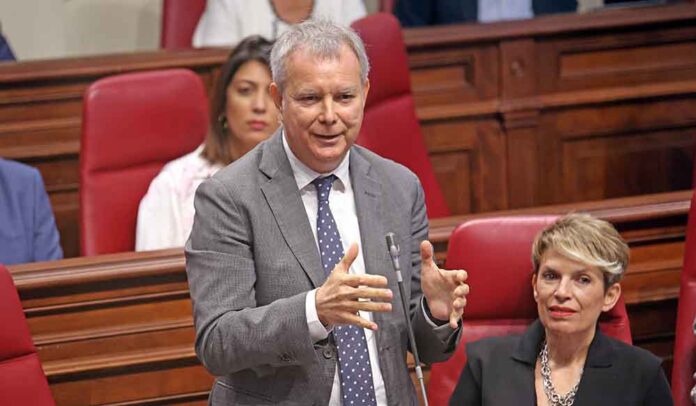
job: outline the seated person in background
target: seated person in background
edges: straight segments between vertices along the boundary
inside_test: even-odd
[[[470,22],[491,22],[505,20],[525,19],[544,14],[576,12],[577,6],[577,0],[428,0],[398,0],[394,8],[394,13],[404,27],[410,27],[445,24],[452,24]]]
[[[272,43],[259,36],[252,36],[239,43],[222,67],[212,93],[209,130],[204,144],[192,152],[167,164],[152,182],[139,207],[136,231],[136,251],[151,250],[183,246],[191,230],[194,214],[193,198],[199,184],[218,170],[239,158],[273,133],[278,126],[278,113],[268,92],[271,79],[269,60]]]
[[[494,337],[467,344],[467,361],[449,405],[659,405],[672,405],[670,389],[659,359],[649,352],[606,336],[597,328],[600,313],[611,309],[619,299],[621,288],[619,282],[628,264],[629,248],[611,224],[584,214],[570,214],[550,225],[536,237],[532,251],[534,271],[531,280],[539,317],[522,336]]]
[[[5,61],[15,61],[15,57],[10,46],[8,42],[2,33],[1,26],[0,27],[0,62]]]
[[[325,18],[344,25],[349,25],[354,21],[367,15],[363,0],[208,0],[206,8],[198,24],[193,37],[193,47],[218,46],[232,46],[248,35],[258,34],[268,38],[275,39],[291,25],[312,18]]]
[[[39,170],[21,163],[0,159],[0,263],[7,265],[13,264],[61,259],[63,255],[52,209]]]

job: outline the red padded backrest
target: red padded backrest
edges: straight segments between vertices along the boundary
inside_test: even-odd
[[[161,48],[171,50],[192,48],[192,38],[199,20],[206,6],[206,0],[163,0],[161,38],[160,38]]]
[[[696,369],[696,341],[693,331],[693,325],[696,314],[696,194],[691,199],[684,256],[684,265],[681,275],[680,292],[678,305],[674,354],[674,360],[671,383],[674,401],[676,406],[693,406],[689,398],[689,392],[696,383],[692,377]],[[696,172],[694,175],[696,180]]]
[[[21,303],[11,276],[6,268],[0,264],[0,405],[55,405],[51,393],[32,340]]]
[[[375,13],[355,22],[351,25],[358,33],[365,44],[371,67],[369,77],[371,86],[366,103],[363,123],[357,143],[384,157],[400,163],[412,170],[419,177],[424,189],[428,214],[430,218],[448,216],[450,212],[434,173],[416,114],[410,84],[408,62],[402,33],[398,22],[394,16],[384,13]]]
[[[453,356],[446,362],[432,365],[428,390],[428,395],[431,405],[447,405],[462,370],[466,362],[465,343],[487,337],[522,333],[537,316],[537,308],[533,296],[531,281],[532,270],[531,251],[533,241],[538,232],[555,220],[557,216],[515,216],[474,220],[459,225],[450,237],[446,263],[447,269],[465,269],[468,273],[468,283],[471,288],[464,314],[461,341]],[[616,306],[600,318],[600,329],[606,334],[631,344],[630,328],[623,298]]]
[[[175,69],[118,75],[96,81],[86,91],[84,96],[80,162],[80,215],[82,255],[94,255],[134,250],[136,221],[138,206],[150,183],[165,163],[194,150],[204,139],[207,129],[208,111],[206,94],[202,81],[195,73],[184,69]]]

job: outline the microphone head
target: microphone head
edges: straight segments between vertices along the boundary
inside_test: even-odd
[[[395,238],[395,234],[392,232],[388,232],[385,237],[388,248],[391,248],[392,246],[396,246]]]
[[[389,253],[394,258],[398,255],[400,250],[399,249],[398,245],[396,243],[395,234],[392,232],[388,232],[385,237]]]

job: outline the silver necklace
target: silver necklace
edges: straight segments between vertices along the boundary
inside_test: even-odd
[[[569,392],[562,396],[557,393],[553,385],[551,378],[551,370],[549,365],[548,352],[548,345],[546,341],[544,341],[542,348],[539,354],[541,369],[541,373],[544,391],[551,406],[572,406],[581,380],[583,371],[580,371],[580,377],[577,383]]]

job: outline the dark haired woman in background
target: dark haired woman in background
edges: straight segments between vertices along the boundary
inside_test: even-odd
[[[271,76],[269,61],[272,43],[259,36],[250,36],[239,43],[221,69],[212,94],[209,131],[204,143],[194,151],[167,164],[152,182],[139,207],[136,234],[136,250],[141,251],[183,246],[191,230],[194,214],[193,198],[199,184],[223,167],[239,158],[273,133],[278,127],[278,113],[268,93]]]

